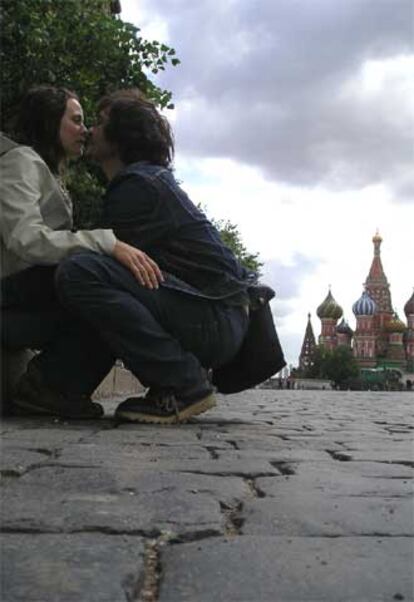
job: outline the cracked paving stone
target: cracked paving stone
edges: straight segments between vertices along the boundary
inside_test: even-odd
[[[293,496],[288,492],[282,491],[278,497],[250,500],[245,503],[243,534],[258,535],[291,535],[322,536],[366,535],[414,535],[413,510],[413,499],[397,498],[392,499],[372,498],[359,498],[310,493]]]
[[[63,462],[81,462],[103,466],[109,465],[115,470],[122,470],[125,464],[138,471],[140,466],[155,462],[161,467],[163,463],[171,464],[175,462],[178,466],[184,462],[204,462],[210,458],[209,452],[200,444],[195,444],[178,446],[150,444],[144,445],[142,443],[114,445],[112,441],[105,444],[103,440],[84,443],[77,446],[68,446],[62,452],[59,459]]]
[[[177,491],[153,493],[137,495],[126,491],[122,493],[103,493],[96,491],[60,492],[33,487],[28,491],[21,487],[19,491],[8,487],[8,495],[3,496],[2,508],[7,507],[2,518],[2,528],[4,532],[33,531],[55,532],[92,531],[106,530],[107,532],[156,534],[164,530],[170,531],[178,536],[196,532],[219,534],[223,532],[223,519],[218,502],[208,495]],[[27,500],[34,496],[42,500],[42,504],[33,506]]]
[[[2,445],[1,454],[1,466],[0,473],[3,484],[5,480],[4,477],[13,476],[18,477],[24,474],[32,466],[48,462],[51,456],[47,456],[43,453],[38,451],[18,448],[8,447]]]
[[[117,536],[108,536],[100,534],[20,534],[2,534],[1,577],[1,602],[43,602],[55,600],[61,602],[125,602],[127,593],[133,590],[140,574],[143,570],[143,558],[144,548],[143,539],[139,537]]]
[[[232,505],[241,497],[247,494],[248,487],[242,479],[235,477],[222,478],[204,475],[163,474],[149,472],[134,474],[127,470],[127,475],[88,467],[46,467],[20,477],[18,484],[3,488],[1,509],[2,529],[9,532],[22,530],[55,532],[60,531],[97,530],[102,529],[127,533],[157,533],[165,529],[180,537],[187,537],[192,534],[223,534],[224,524],[219,501]],[[42,504],[32,504],[33,498],[42,499]]]
[[[374,479],[367,474],[366,465],[361,466],[357,463],[344,463],[339,466],[335,466],[311,462],[294,465],[295,475],[281,483],[280,478],[264,477],[256,480],[256,484],[264,492],[266,496],[277,497],[283,488],[284,495],[288,494],[295,498],[299,497],[303,498],[312,493],[322,493],[329,496],[389,498],[400,497],[410,497],[413,493],[414,481],[409,477],[400,476],[399,472],[393,472],[391,477],[388,469],[382,476],[376,475]]]
[[[407,601],[413,601],[412,567],[414,558],[412,542],[407,538],[368,538],[352,537],[340,538],[272,537],[254,537],[240,536],[235,538],[207,540],[195,543],[169,546],[161,555],[162,574],[158,602],[209,602],[213,600],[239,602],[303,602],[307,601],[330,602],[392,601],[397,592]]]

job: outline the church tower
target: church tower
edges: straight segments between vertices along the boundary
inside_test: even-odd
[[[345,346],[351,348],[352,343],[353,331],[346,320],[343,317],[341,321],[336,328],[337,338],[337,346]]]
[[[319,337],[319,344],[330,350],[336,348],[337,344],[337,337],[336,328],[337,322],[343,314],[343,310],[337,303],[333,297],[330,288],[328,294],[323,302],[317,309],[317,314],[321,321],[322,322],[321,333]]]
[[[311,322],[311,315],[312,314],[308,313],[308,321],[300,354],[299,359],[299,366],[300,370],[305,371],[311,366],[313,353],[316,346],[316,342]]]
[[[385,275],[381,259],[381,248],[382,239],[377,230],[372,240],[374,247],[374,255],[370,269],[365,284],[365,288],[370,298],[376,303],[376,311],[374,321],[374,328],[377,333],[377,354],[384,357],[386,350],[388,341],[387,330],[387,324],[393,317],[394,312],[391,300],[390,286]]]
[[[352,309],[356,318],[356,328],[354,336],[354,344],[353,349],[354,355],[358,363],[362,367],[375,367],[376,363],[376,338],[375,319],[377,310],[377,306],[375,302],[369,295],[367,291],[364,291],[359,299],[353,305]]]
[[[401,321],[396,313],[395,313],[392,319],[387,323],[386,328],[389,338],[386,353],[387,366],[394,366],[397,368],[405,366],[406,357],[403,340],[404,335],[407,329],[406,325]]]
[[[404,307],[404,312],[406,316],[407,320],[408,328],[404,335],[405,351],[406,349],[407,369],[409,373],[414,373],[414,291],[410,298],[407,302]]]

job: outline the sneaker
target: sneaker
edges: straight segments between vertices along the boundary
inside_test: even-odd
[[[206,387],[204,390],[187,397],[182,396],[178,397],[173,393],[155,391],[151,388],[145,396],[128,398],[118,406],[115,412],[115,418],[133,422],[157,424],[173,424],[181,422],[185,422],[192,417],[200,414],[216,406],[216,400],[211,387]]]
[[[63,394],[53,391],[44,384],[40,373],[34,367],[29,365],[28,370],[21,378],[17,386],[13,401],[14,406],[17,410],[17,415],[47,415],[73,419],[91,419],[100,418],[104,413],[102,406],[94,402],[86,395]]]

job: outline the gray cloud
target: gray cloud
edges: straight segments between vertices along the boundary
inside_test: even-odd
[[[275,324],[280,338],[287,362],[297,364],[298,349],[300,350],[306,326],[307,315],[303,315],[303,332],[298,333],[285,333],[283,329],[284,319],[292,312],[292,302],[299,297],[301,284],[304,278],[309,276],[315,271],[321,261],[316,258],[312,258],[297,254],[293,258],[289,265],[283,264],[275,260],[269,260],[264,263],[262,281],[275,289],[276,297],[271,301],[271,306]]]
[[[179,151],[198,156],[229,157],[261,168],[267,177],[288,183],[312,186],[322,183],[336,189],[386,182],[406,201],[413,200],[413,186],[407,175],[413,160],[411,108],[402,104],[399,87],[393,89],[393,83],[382,93],[367,98],[361,95],[356,80],[364,61],[384,59],[413,53],[413,0],[350,0],[339,2],[328,0],[223,0],[219,3],[212,0],[200,0],[193,4],[185,0],[156,0],[151,3],[151,12],[161,15],[169,25],[170,41],[183,63],[177,68],[168,70],[160,83],[173,91],[178,110],[175,128]],[[349,85],[354,79],[355,87]]]
[[[263,274],[262,281],[272,287],[276,293],[276,297],[275,302],[278,306],[278,315],[286,315],[290,312],[288,308],[289,302],[298,296],[302,280],[314,272],[320,263],[320,259],[306,257],[300,254],[296,254],[289,265],[283,264],[276,260],[270,260],[265,262],[262,270]]]
[[[285,359],[288,365],[297,366],[300,351],[306,326],[306,321],[303,328],[303,332],[301,335],[297,334],[287,334],[282,332],[278,332],[279,337],[282,348],[284,353]]]

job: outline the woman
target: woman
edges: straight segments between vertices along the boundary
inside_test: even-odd
[[[0,135],[0,212],[1,216],[0,235],[0,248],[2,284],[2,345],[9,349],[36,348],[65,344],[62,329],[68,331],[69,319],[60,309],[55,298],[53,285],[54,269],[60,260],[74,253],[87,250],[112,256],[131,271],[140,283],[149,288],[156,288],[162,277],[157,265],[143,252],[117,239],[111,229],[72,231],[72,204],[64,183],[65,170],[69,160],[78,157],[82,154],[87,132],[80,103],[76,94],[66,89],[49,86],[40,86],[30,89],[21,103],[16,122],[16,141]],[[63,375],[53,364],[53,353],[42,354],[44,367],[50,375],[50,386],[58,385],[58,390],[67,391],[72,400],[62,400],[63,415],[70,417],[86,417],[99,415],[103,410],[89,400],[74,403],[78,381],[88,382],[89,377],[85,359],[93,360],[93,354],[107,354],[98,338],[86,329],[80,334],[85,340],[85,357],[71,360],[71,368]],[[114,360],[108,353],[107,370]],[[90,382],[90,394],[97,384]],[[52,413],[60,413],[60,409],[52,408]],[[78,328],[71,324],[72,332]]]

